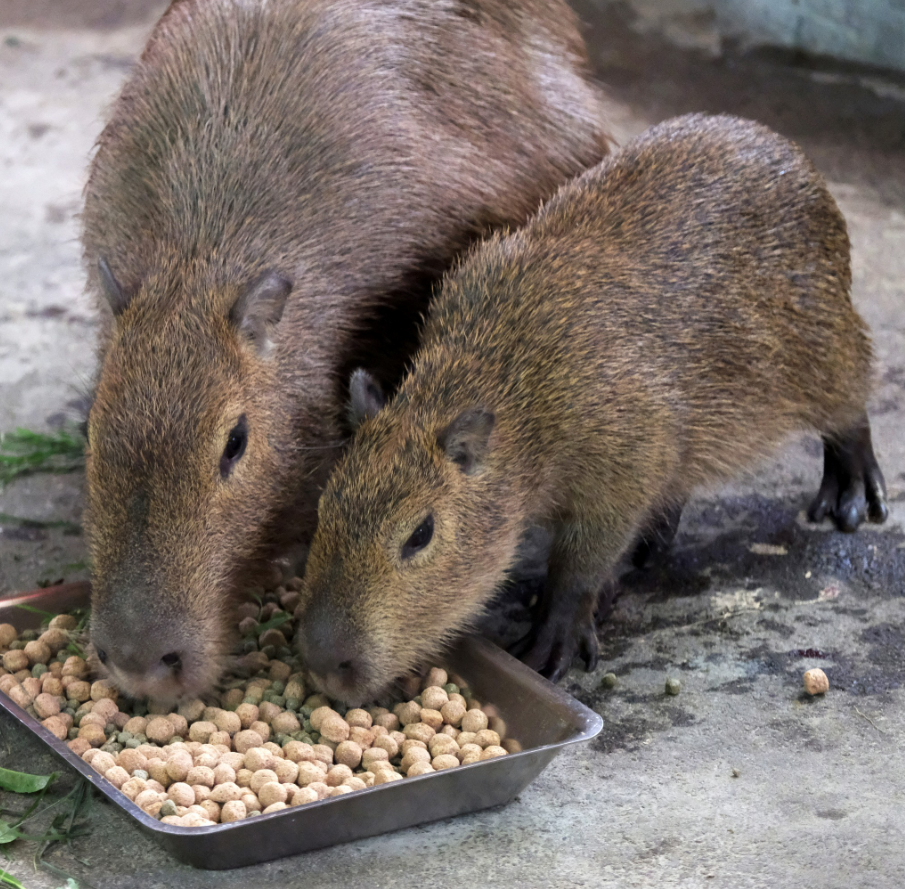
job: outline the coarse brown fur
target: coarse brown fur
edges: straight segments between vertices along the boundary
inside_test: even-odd
[[[388,405],[379,410],[379,392],[360,375],[353,382],[353,413],[365,419],[324,491],[306,572],[300,646],[326,690],[353,703],[369,699],[468,625],[491,599],[512,566],[518,541],[529,526],[546,523],[554,536],[547,586],[526,661],[558,678],[579,648],[593,664],[596,654],[594,614],[597,597],[627,547],[695,490],[748,470],[794,432],[813,429],[825,435],[828,449],[849,442],[864,472],[852,473],[828,508],[840,522],[884,519],[882,478],[873,460],[864,410],[871,380],[871,350],[866,328],[850,302],[849,244],[845,222],[822,180],[798,148],[760,125],[734,118],[694,115],[660,124],[564,188],[521,230],[482,243],[446,278],[433,304],[410,372]]]
[[[263,561],[312,531],[318,493],[347,431],[341,422],[348,368],[381,356],[385,383],[398,380],[433,281],[478,234],[523,221],[563,182],[607,154],[601,93],[589,80],[574,16],[562,0],[423,0],[176,0],[164,15],[112,110],[91,165],[83,218],[86,265],[105,320],[89,434],[87,529],[94,566],[92,636],[119,685],[131,693],[170,697],[200,693],[216,681],[229,650],[230,597]],[[227,473],[218,470],[228,438],[245,416],[248,447]]]

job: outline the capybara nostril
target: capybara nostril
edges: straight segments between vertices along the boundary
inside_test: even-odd
[[[161,656],[161,662],[167,667],[175,671],[181,669],[182,661],[180,654],[176,652],[171,652]]]

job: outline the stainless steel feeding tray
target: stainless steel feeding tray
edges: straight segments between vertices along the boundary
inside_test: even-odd
[[[232,823],[207,827],[183,827],[166,825],[142,811],[5,695],[0,694],[0,706],[12,717],[32,731],[56,753],[152,835],[155,840],[182,862],[205,869],[227,869],[254,864],[508,803],[531,782],[565,746],[594,738],[603,726],[601,717],[494,645],[480,638],[467,638],[446,659],[446,666],[465,678],[479,699],[495,704],[508,725],[508,736],[518,739],[524,748],[521,752],[457,768],[419,776]],[[40,627],[40,615],[16,607],[23,604],[54,614],[87,604],[87,585],[72,583],[0,602],[0,622],[8,622],[20,630]]]

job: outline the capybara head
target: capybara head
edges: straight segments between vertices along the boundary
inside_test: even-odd
[[[207,297],[187,303],[174,289],[159,293],[159,279],[152,277],[133,296],[123,292],[103,258],[98,273],[114,315],[112,328],[88,420],[87,509],[85,522],[94,566],[91,636],[98,656],[120,688],[131,694],[170,699],[201,693],[216,682],[224,666],[232,619],[227,595],[237,585],[236,568],[254,558],[261,530],[281,494],[272,487],[287,419],[273,399],[273,334],[292,284],[274,272],[263,273],[242,286],[217,287],[185,280],[184,290],[206,289]]]
[[[329,480],[319,502],[318,525],[307,562],[303,600],[306,605],[299,632],[299,647],[316,683],[330,695],[356,705],[379,696],[395,678],[422,663],[479,613],[498,585],[518,542],[520,524],[496,495],[497,486],[490,483],[495,416],[478,404],[449,416],[412,410],[401,395],[382,411],[379,389],[363,371],[355,372],[351,387],[353,421],[363,420],[352,445]]]

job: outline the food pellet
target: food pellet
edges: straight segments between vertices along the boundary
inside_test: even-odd
[[[814,668],[805,672],[803,676],[803,680],[805,691],[810,695],[823,694],[829,690],[829,681],[824,671],[818,668]]]
[[[666,694],[674,696],[679,694],[681,690],[681,684],[679,680],[674,678],[668,678],[665,683],[665,690]]]
[[[78,623],[70,614],[53,618],[47,630],[22,641],[10,624],[0,624],[0,691],[38,717],[46,728],[149,815],[178,826],[202,826],[235,821],[484,760],[520,750],[519,742],[505,736],[505,724],[494,706],[479,704],[456,676],[451,683],[446,670],[433,667],[419,684],[415,676],[402,682],[410,697],[393,708],[344,708],[312,690],[294,655],[281,661],[261,651],[263,636],[281,648],[294,633],[294,617],[284,623],[282,631],[269,630],[239,659],[242,676],[225,676],[219,701],[184,700],[174,712],[156,701],[129,705],[110,682],[92,676],[82,656],[64,654]],[[266,594],[263,608],[250,602],[240,607],[246,639],[253,639],[258,625],[281,612],[275,594]]]

